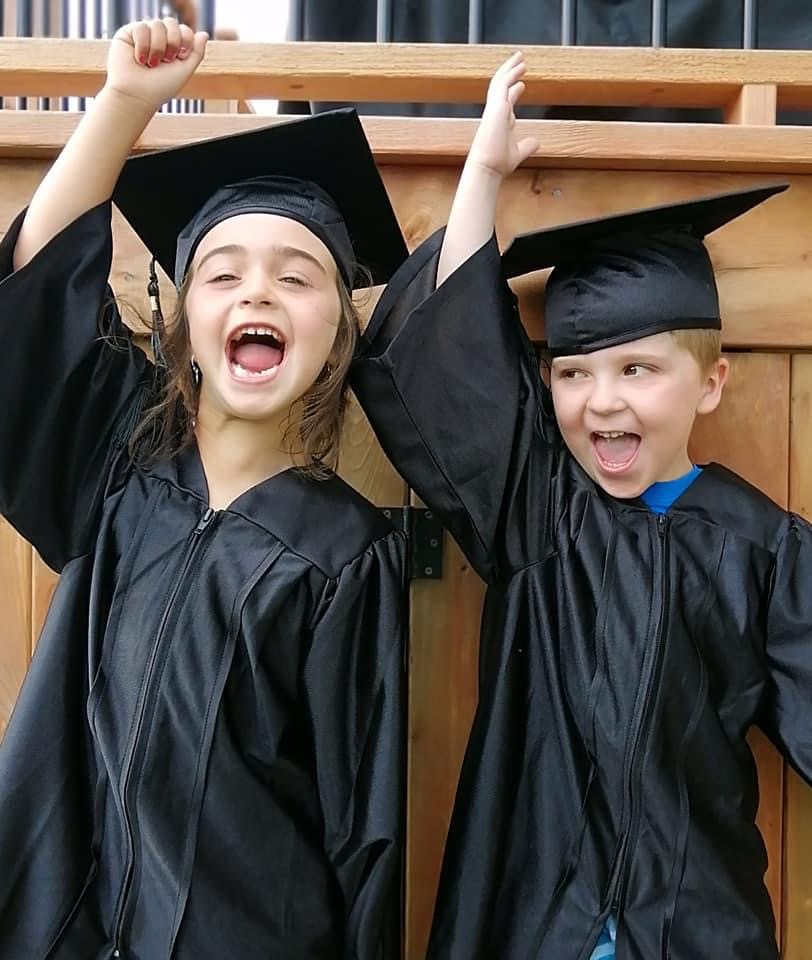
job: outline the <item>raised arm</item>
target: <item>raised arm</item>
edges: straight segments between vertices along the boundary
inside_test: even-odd
[[[110,198],[124,163],[147,124],[162,103],[177,94],[202,60],[207,40],[206,33],[195,33],[170,18],[126,25],[115,34],[108,54],[106,83],[35,193],[25,217],[14,251],[14,268],[19,269],[64,228],[82,214]]]
[[[486,104],[463,169],[453,203],[439,260],[436,283],[438,287],[460,266],[487,242],[493,233],[497,200],[502,181],[537,149],[539,143],[533,138],[517,138],[514,107],[524,91],[524,84],[521,80],[526,68],[522,53],[516,52],[500,66],[490,82]]]

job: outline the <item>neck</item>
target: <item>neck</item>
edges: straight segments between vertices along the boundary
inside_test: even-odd
[[[200,410],[198,416],[195,434],[209,492],[209,505],[215,509],[222,509],[251,487],[295,465],[295,460],[283,442],[282,421],[276,422],[231,419],[211,411]]]

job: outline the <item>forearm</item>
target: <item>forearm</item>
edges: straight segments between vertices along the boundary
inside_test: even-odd
[[[453,203],[439,259],[436,283],[438,287],[457,269],[489,240],[494,230],[497,200],[503,177],[478,163],[469,161],[464,166]]]
[[[48,241],[79,216],[110,197],[125,161],[155,111],[147,102],[105,86],[89,109],[32,198],[14,252],[14,268],[18,269],[27,263]]]

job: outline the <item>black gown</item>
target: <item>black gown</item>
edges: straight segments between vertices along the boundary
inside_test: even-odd
[[[10,272],[19,219],[0,247],[0,407],[0,510],[62,576],[0,752],[0,952],[1,960],[191,959],[378,960],[397,956],[402,796],[403,539],[373,506],[335,476],[315,482],[290,469],[248,490],[224,510],[211,510],[197,448],[150,470],[134,469],[126,456],[126,439],[152,373],[105,297],[111,259],[110,204],[103,204],[78,218],[17,273]],[[97,336],[102,308],[119,346]]]
[[[608,913],[618,916],[617,960],[777,960],[773,913],[763,879],[767,855],[755,821],[758,800],[757,771],[744,735],[757,722],[807,782],[812,778],[812,528],[720,465],[710,463],[663,517],[656,516],[641,500],[614,500],[585,474],[563,444],[512,294],[503,281],[495,240],[488,243],[433,292],[441,234],[427,240],[393,278],[374,314],[352,376],[353,386],[393,464],[445,523],[488,586],[481,631],[479,702],[456,796],[429,950],[433,960],[587,960]]]

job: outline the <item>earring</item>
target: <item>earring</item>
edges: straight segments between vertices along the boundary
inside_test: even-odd
[[[196,388],[199,388],[202,378],[202,372],[200,367],[195,358],[193,356],[190,362],[192,373],[193,381]]]

